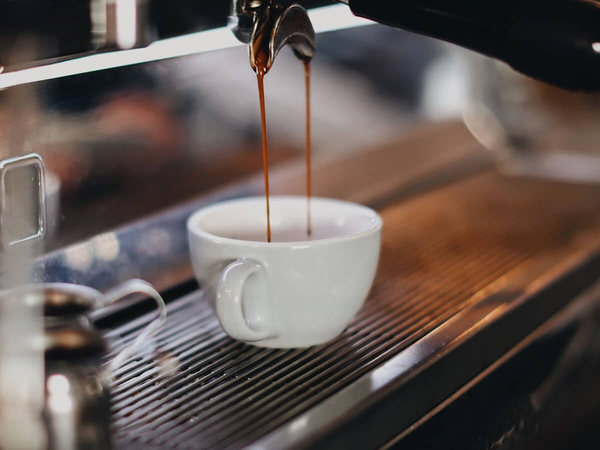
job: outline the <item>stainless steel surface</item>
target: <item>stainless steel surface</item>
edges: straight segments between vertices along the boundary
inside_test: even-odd
[[[44,406],[44,349],[31,346],[32,342],[43,342],[44,338],[43,312],[41,302],[31,301],[36,299],[29,298],[31,305],[24,302],[0,302],[0,447],[7,450],[19,450],[25,448],[33,450],[46,450],[47,436],[42,419],[42,413]],[[27,280],[27,270],[20,272],[21,277],[17,281]]]
[[[186,56],[241,46],[244,42],[239,41],[232,33],[228,27],[219,27],[203,31],[190,33],[180,36],[166,38],[150,43],[147,47],[113,52],[90,54],[81,54],[76,59],[49,61],[38,67],[12,69],[7,67],[0,71],[0,90],[20,85],[44,81],[81,74]],[[321,33],[370,25],[374,25],[371,21],[354,16],[347,7],[340,5],[333,5],[313,9],[307,12],[316,33]]]
[[[299,5],[295,4],[283,10],[274,23],[269,44],[270,65],[272,65],[276,56],[284,46],[289,45],[294,51],[297,57],[303,60],[311,60],[315,52],[315,32],[309,17],[305,9]]]
[[[381,209],[385,225],[380,271],[368,302],[342,336],[327,344],[310,349],[284,351],[253,348],[233,341],[222,332],[200,292],[171,303],[168,323],[143,358],[128,364],[118,372],[118,384],[114,392],[114,420],[117,448],[238,448],[255,443],[257,448],[347,448],[351,445],[369,449],[386,442],[499,357],[597,279],[600,242],[599,201],[595,188],[506,179],[490,171]],[[132,332],[149,319],[144,318],[108,333],[126,346]],[[152,363],[152,355],[157,353],[169,360],[168,371]],[[365,432],[370,427],[378,433]]]
[[[33,153],[24,156],[6,159],[0,162],[0,243],[4,250],[8,250],[14,246],[24,244],[34,244],[44,238],[46,231],[46,191],[44,167],[43,161],[39,155]]]
[[[1,365],[3,375],[0,393],[0,445],[7,450],[31,449],[40,450],[101,449],[110,448],[110,432],[109,428],[110,410],[106,384],[102,375],[102,357],[106,351],[106,340],[77,315],[73,315],[59,324],[53,316],[44,320],[42,310],[46,299],[56,307],[56,292],[44,292],[36,287],[29,289],[22,288],[2,293],[0,297],[3,309],[2,341],[17,354],[3,354]],[[89,294],[89,289],[79,287],[78,293]]]
[[[96,309],[110,306],[133,295],[142,295],[153,299],[157,306],[156,318],[144,328],[134,341],[113,358],[108,368],[109,372],[118,368],[128,359],[134,355],[142,345],[159,331],[166,319],[166,305],[160,294],[148,283],[142,280],[128,280],[103,294],[96,290],[87,286],[64,283],[31,284],[0,292],[0,299],[7,308],[17,308],[23,305],[32,311],[42,311],[46,328],[61,328],[67,326],[82,324],[87,325],[89,315]]]
[[[575,394],[587,391],[588,402],[591,393],[596,392],[595,385],[585,381],[588,374],[595,379],[593,367],[597,367],[599,354],[598,340],[600,335],[600,283],[595,283],[506,353],[441,403],[380,449],[433,448],[452,441],[463,448],[487,449],[492,448],[549,448],[533,444],[548,439],[548,428],[556,426],[547,417],[559,413],[559,423],[587,416],[589,412],[578,418],[567,418],[565,414],[566,408],[560,406],[561,397],[569,399],[571,406],[581,401]],[[550,448],[566,448],[573,444],[573,436],[564,436],[567,429],[555,430],[565,438],[563,443]],[[519,386],[515,387],[515,379]]]
[[[257,17],[261,11],[272,4],[272,0],[232,0],[230,14],[228,17],[228,25],[236,38],[244,44],[249,44],[251,40],[251,36]]]
[[[40,437],[22,436],[20,431],[2,429],[2,447],[7,449],[20,448],[43,448],[49,450],[68,450],[111,449],[110,430],[110,410],[109,395],[112,372],[137,353],[140,347],[158,331],[166,319],[166,308],[160,295],[147,283],[132,279],[104,294],[86,286],[56,283],[44,285],[30,285],[0,292],[0,300],[5,311],[18,311],[23,308],[30,317],[37,318],[43,315],[44,327],[40,337],[36,333],[21,334],[22,321],[3,323],[3,336],[11,342],[15,337],[23,340],[20,350],[24,355],[42,353],[44,357],[44,365],[37,368],[37,376],[45,377],[42,409],[38,410],[35,403],[23,401],[15,405],[13,396],[2,394],[2,406],[10,408],[22,421],[23,409],[29,412],[26,416],[43,420],[46,432]],[[150,322],[130,345],[125,346],[104,369],[101,363],[107,348],[106,340],[90,325],[87,315],[95,308],[113,303],[134,293],[154,297],[159,305],[158,318]],[[28,386],[21,382],[15,382],[13,387],[17,392]],[[18,363],[4,359],[3,364],[15,365],[18,370]],[[21,364],[22,369],[36,370]],[[29,425],[21,422],[20,427]]]
[[[251,13],[245,13],[254,15],[254,22],[248,43],[250,64],[254,71],[258,73],[257,58],[267,56],[267,60],[260,63],[265,66],[259,70],[269,71],[273,64],[277,55],[284,46],[289,45],[299,59],[306,61],[312,60],[315,50],[315,32],[307,12],[301,5],[293,4],[284,8],[275,3],[269,2]],[[241,33],[242,43],[245,39],[245,33]],[[237,38],[239,34],[234,27],[233,31]],[[234,11],[239,8],[234,5]]]
[[[112,448],[110,436],[110,417],[109,380],[104,377],[101,368],[101,358],[105,350],[105,343],[98,334],[85,327],[72,327],[46,330],[45,387],[45,406],[43,415],[48,437],[46,450],[103,450]]]
[[[95,52],[144,46],[161,37],[181,35],[202,29],[212,28],[223,23],[226,10],[213,7],[210,2],[201,1],[174,0],[164,3],[147,0],[62,0],[49,3],[43,0],[22,0],[20,1],[4,1],[0,6],[0,41],[6,44],[25,36],[35,36],[43,42],[39,54],[22,62],[28,65],[77,57]],[[4,44],[0,50],[0,63],[5,64],[9,71],[19,67],[8,60]]]

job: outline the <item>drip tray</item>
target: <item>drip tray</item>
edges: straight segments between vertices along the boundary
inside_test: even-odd
[[[494,286],[505,286],[513,277],[520,278],[528,266],[550,255],[558,262],[585,250],[590,255],[595,252],[600,230],[600,188],[507,178],[489,171],[395,204],[389,203],[380,209],[384,222],[382,252],[378,274],[369,298],[354,320],[341,336],[327,344],[308,349],[290,350],[261,349],[236,342],[224,334],[201,292],[194,292],[170,303],[168,322],[156,340],[155,349],[130,362],[118,371],[118,381],[113,390],[115,447],[119,449],[144,448],[241,448],[262,440],[265,448],[280,448],[292,443],[282,438],[294,434],[290,424],[301,427],[300,417],[308,418],[316,405],[335,403],[341,418],[353,412],[343,405],[343,395],[352,395],[351,387],[397,357],[452,318],[460,317],[488,298]],[[150,314],[107,334],[122,346],[131,341],[142,326],[151,318]],[[321,430],[319,423],[309,422],[302,432],[306,442],[311,432]],[[447,394],[423,395],[423,402],[434,404]],[[595,274],[579,280],[573,294],[593,281]],[[547,302],[544,319],[561,306],[560,302]],[[418,407],[408,422],[419,418]],[[156,363],[157,354],[164,361],[160,368]],[[552,280],[562,278],[553,272]],[[455,333],[460,337],[466,329]]]

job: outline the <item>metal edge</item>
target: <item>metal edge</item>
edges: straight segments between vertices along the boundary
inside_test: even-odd
[[[582,250],[570,255],[560,252],[549,254],[533,260],[499,282],[500,288],[491,292],[489,288],[483,294],[484,298],[460,313],[390,360],[324,401],[248,447],[253,450],[312,448],[340,449],[355,448],[379,448],[397,436],[509,350],[600,277],[600,242],[593,242],[592,251]]]
[[[555,334],[572,323],[583,319],[600,306],[600,281],[596,283],[555,314],[546,322],[537,328],[506,353],[459,389],[449,397],[389,442],[382,446],[380,450],[386,450],[393,447],[404,438],[428,420],[443,410],[464,394],[480,383],[496,370],[531,345],[549,335]]]
[[[0,161],[0,190],[1,194],[0,209],[0,227],[1,241],[5,250],[20,244],[31,243],[44,237],[46,232],[46,204],[44,164],[42,159],[37,153],[30,153],[23,156],[8,158]],[[29,236],[15,240],[10,240],[6,235],[6,231],[4,227],[5,219],[5,210],[2,204],[5,194],[5,178],[7,170],[15,169],[29,166],[34,166],[38,175],[37,187],[38,227],[37,232]]]

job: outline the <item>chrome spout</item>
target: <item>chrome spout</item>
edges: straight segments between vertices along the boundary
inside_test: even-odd
[[[232,32],[242,42],[248,44],[250,65],[254,71],[259,70],[259,66],[266,72],[271,68],[277,55],[282,48],[289,45],[300,60],[304,61],[311,60],[314,55],[315,47],[315,32],[306,10],[301,6],[295,3],[285,8],[270,1],[234,0],[229,22]]]

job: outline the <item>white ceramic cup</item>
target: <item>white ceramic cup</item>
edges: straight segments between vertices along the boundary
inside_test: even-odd
[[[308,238],[306,229],[307,215],[307,197],[273,196],[270,201],[271,213],[272,243],[266,242],[266,205],[264,196],[227,201],[207,207],[193,214],[188,221],[188,228],[191,256],[196,277],[214,301],[214,305],[221,327],[233,338],[259,346],[282,348],[307,347],[328,341],[341,333],[362,305],[370,289],[376,272],[380,248],[382,220],[375,211],[361,205],[332,199],[311,198],[312,237]]]

